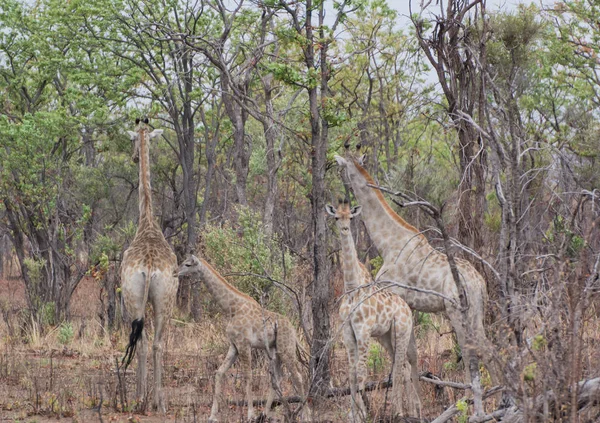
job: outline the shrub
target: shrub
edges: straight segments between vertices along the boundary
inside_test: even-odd
[[[61,344],[66,345],[70,344],[72,342],[74,335],[74,333],[72,325],[70,322],[63,322],[60,326],[58,336],[58,340]]]
[[[207,224],[204,240],[205,252],[208,260],[220,272],[225,276],[227,280],[243,292],[251,296],[260,302],[262,293],[268,294],[271,307],[283,312],[282,293],[277,289],[273,289],[274,283],[263,275],[276,280],[283,281],[293,265],[292,257],[275,236],[269,239],[265,236],[260,215],[247,207],[240,206],[236,208],[238,215],[238,223],[226,222],[223,226]]]

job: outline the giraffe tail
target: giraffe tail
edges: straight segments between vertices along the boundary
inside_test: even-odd
[[[142,338],[143,334],[144,322],[144,315],[142,314],[141,318],[133,320],[131,325],[132,327],[129,339],[129,342],[126,349],[125,354],[121,362],[121,367],[124,366],[124,370],[126,370],[132,361],[135,354],[136,348],[138,341]],[[144,295],[142,307],[142,313],[145,308],[148,296],[149,288],[149,279],[144,271],[143,273],[144,279]]]

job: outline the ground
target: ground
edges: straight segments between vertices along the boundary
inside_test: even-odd
[[[227,346],[223,334],[223,322],[218,314],[197,324],[173,317],[166,339],[164,383],[169,405],[167,416],[160,416],[148,411],[130,411],[136,406],[131,401],[135,388],[134,364],[126,373],[126,395],[119,387],[115,364],[123,355],[128,333],[124,328],[111,333],[101,327],[98,315],[99,307],[100,284],[92,278],[86,278],[75,292],[72,303],[72,331],[60,325],[46,328],[43,332],[23,321],[21,309],[26,306],[22,283],[18,279],[0,280],[0,298],[3,314],[0,324],[0,421],[40,422],[204,422],[209,415],[215,372],[226,354]],[[419,367],[421,371],[429,371],[447,380],[463,381],[453,348],[452,336],[443,319],[425,318],[419,331]],[[432,385],[421,382],[424,417],[435,417],[462,394],[448,389],[436,391]],[[349,396],[327,400],[315,411],[318,421],[346,422],[350,407]],[[332,384],[335,388],[348,386],[346,353],[339,338],[334,342],[332,365]],[[371,380],[385,380],[390,366],[385,352],[373,344],[369,363]],[[238,366],[233,365],[224,388],[229,400],[241,400],[245,396]],[[268,373],[263,359],[259,358],[254,367],[255,397],[265,399],[268,387]],[[231,405],[221,411],[222,422],[243,421],[246,407]],[[369,393],[373,411],[382,414],[388,392],[381,390]],[[275,411],[276,421],[282,421],[282,406]],[[149,386],[152,386],[151,353],[149,359]],[[285,393],[294,394],[292,387],[284,384]],[[154,331],[150,323],[150,335]]]

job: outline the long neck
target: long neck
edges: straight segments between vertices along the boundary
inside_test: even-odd
[[[428,245],[424,236],[414,227],[408,223],[392,210],[379,190],[369,187],[368,185],[377,185],[365,169],[355,162],[349,159],[348,166],[348,174],[357,202],[363,206],[363,218],[370,237],[375,244],[380,254],[384,257],[390,252],[397,254],[399,248],[403,248],[412,240],[421,245]]]
[[[245,303],[251,302],[257,305],[256,301],[247,295],[242,293],[234,287],[229,284],[211,265],[201,258],[200,272],[203,280],[209,291],[220,307],[229,315],[233,315]]]
[[[349,232],[345,235],[340,233],[340,238],[342,250],[342,259],[343,261],[342,265],[345,293],[355,289],[363,283],[361,279],[363,275],[362,271],[355,247],[353,238],[351,233]]]
[[[153,217],[152,196],[150,181],[150,163],[149,154],[148,133],[144,130],[138,131],[139,141],[139,204],[140,222],[144,221],[148,221],[152,222]]]

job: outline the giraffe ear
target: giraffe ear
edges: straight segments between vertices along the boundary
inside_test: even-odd
[[[131,140],[135,140],[136,139],[138,135],[137,132],[133,131],[127,131],[127,132],[129,135]]]
[[[163,130],[161,129],[156,129],[149,133],[149,138],[151,139],[161,135],[163,132]]]
[[[332,216],[335,216],[336,212],[336,209],[331,205],[326,205],[325,208],[326,213]]]
[[[358,159],[358,163],[362,166],[364,166],[364,164],[366,160],[366,154],[361,155]]]
[[[359,205],[354,207],[350,210],[351,214],[351,218],[355,218],[354,217],[359,215],[360,214],[362,210],[362,206]]]
[[[344,167],[347,165],[347,161],[345,159],[338,155],[334,155],[334,159],[335,159],[339,167]]]

